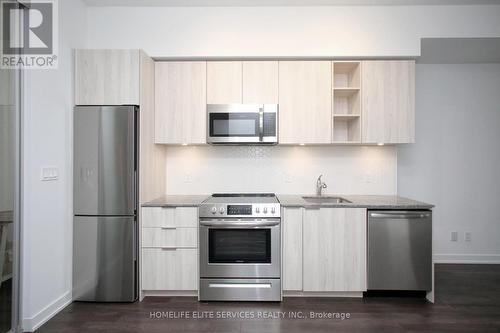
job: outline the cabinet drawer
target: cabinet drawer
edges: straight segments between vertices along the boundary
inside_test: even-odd
[[[197,260],[197,249],[169,249],[169,250],[158,248],[146,248],[142,250],[142,290],[197,290],[198,281]]]
[[[183,227],[192,227],[196,228],[198,223],[198,207],[142,207],[142,227],[170,227],[174,228]]]
[[[178,247],[197,248],[197,228],[159,228],[155,227],[151,228],[146,227],[142,229],[142,247]]]

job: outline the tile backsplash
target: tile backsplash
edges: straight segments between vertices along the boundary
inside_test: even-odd
[[[167,194],[205,194],[217,192],[254,192],[259,191],[281,193],[314,193],[316,178],[323,173],[323,180],[328,184],[325,194],[395,194],[397,189],[397,155],[395,146],[226,146],[169,146],[166,151],[167,156],[166,179]]]

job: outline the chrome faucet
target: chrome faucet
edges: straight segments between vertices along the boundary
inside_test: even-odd
[[[323,175],[320,175],[317,180],[316,185],[316,194],[317,196],[321,196],[322,194],[322,189],[326,189],[327,188],[327,184],[323,182],[321,178],[322,178]]]

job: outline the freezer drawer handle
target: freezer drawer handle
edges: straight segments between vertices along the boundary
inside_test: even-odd
[[[175,227],[161,227],[162,230],[174,230],[177,228]]]
[[[165,251],[174,251],[178,249],[175,247],[162,247],[161,249]]]
[[[270,283],[264,283],[266,284],[258,283],[247,283],[243,284],[243,283],[239,284],[235,283],[210,283],[209,286],[211,288],[251,288],[268,289],[272,287]]]
[[[377,218],[395,219],[399,218],[403,219],[416,218],[426,218],[430,217],[430,213],[370,213],[370,217]]]

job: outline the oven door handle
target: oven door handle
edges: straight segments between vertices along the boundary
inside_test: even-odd
[[[200,225],[204,226],[215,227],[226,227],[230,228],[239,227],[267,227],[278,226],[279,222],[278,221],[272,222],[238,222],[216,221],[200,221]]]

